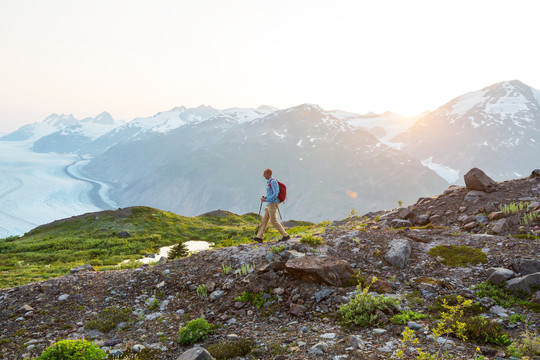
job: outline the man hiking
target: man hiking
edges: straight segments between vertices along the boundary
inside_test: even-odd
[[[252,239],[262,244],[264,234],[269,220],[282,236],[282,238],[278,241],[285,241],[290,239],[290,237],[287,233],[284,228],[278,220],[277,214],[280,201],[278,198],[279,192],[279,186],[277,181],[272,176],[272,169],[266,169],[263,173],[264,178],[267,180],[266,195],[261,197],[261,202],[267,202],[269,203],[266,208],[259,227],[257,236]]]

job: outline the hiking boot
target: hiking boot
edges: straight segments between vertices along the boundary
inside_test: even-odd
[[[256,237],[254,237],[251,239],[259,243],[263,243],[263,239]]]
[[[279,240],[278,241],[280,242],[290,240],[290,236],[288,235],[283,237]]]

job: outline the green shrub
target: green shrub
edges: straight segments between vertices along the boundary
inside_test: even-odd
[[[455,306],[461,304],[462,300],[459,295],[451,294],[437,297],[434,302],[430,308],[430,310],[437,312],[445,311],[446,307],[442,305]],[[471,305],[463,308],[464,314],[468,316],[474,315],[478,315],[486,310],[480,303],[476,302],[475,303],[471,303]]]
[[[182,345],[191,345],[199,341],[207,338],[209,334],[213,334],[213,325],[209,324],[204,318],[199,318],[188,322],[185,327],[181,328],[179,332],[179,336],[177,341]]]
[[[80,339],[76,340],[63,340],[58,342],[44,350],[44,352],[35,360],[55,360],[68,359],[87,360],[102,359],[106,358],[106,354],[95,344],[84,339]]]
[[[154,298],[150,301],[150,302],[148,306],[148,311],[155,311],[160,309],[160,303],[158,299]]]
[[[308,234],[308,235],[303,236],[300,241],[302,243],[316,246],[321,244],[323,243],[322,238],[317,236],[313,236],[312,234]]]
[[[368,287],[366,287],[352,299],[351,299],[349,303],[340,306],[339,311],[342,319],[342,323],[346,326],[352,326],[356,325],[365,327],[375,325],[380,322],[376,315],[376,310],[381,310],[396,309],[399,301],[391,298],[387,298],[383,295],[373,296],[368,293]]]
[[[265,297],[265,293],[261,292],[259,293],[255,293],[248,291],[244,291],[246,292],[242,292],[242,293],[239,297],[235,298],[236,301],[245,302],[249,302],[256,306],[257,308],[261,308],[268,300],[269,302],[269,298]]]
[[[95,329],[100,331],[106,333],[116,328],[119,323],[124,322],[128,323],[134,320],[134,316],[131,309],[127,308],[108,307],[97,314],[95,319],[88,322],[85,327],[87,329]]]
[[[405,310],[396,315],[393,316],[390,320],[392,323],[397,324],[404,325],[408,323],[409,321],[413,321],[423,319],[427,317],[427,316],[428,315],[408,310]]]
[[[359,271],[354,272],[352,276],[345,282],[343,283],[343,287],[348,287],[355,286],[361,289],[365,287],[367,283],[366,280],[362,274],[361,270],[357,270]]]
[[[285,249],[285,245],[282,245],[278,247],[274,245],[271,249],[272,253],[277,254],[284,251]]]
[[[167,254],[167,258],[170,260],[181,258],[185,257],[189,255],[189,251],[184,241],[180,241],[175,245],[171,248]]]
[[[205,284],[202,284],[197,287],[196,292],[199,297],[207,297],[207,289]]]
[[[508,345],[510,342],[508,335],[503,333],[501,325],[490,319],[487,319],[482,316],[476,316],[472,317],[467,317],[460,320],[465,323],[465,334],[469,340],[475,341],[479,343],[489,343],[497,345]]]
[[[467,246],[445,245],[441,245],[431,248],[428,252],[429,255],[433,257],[441,257],[443,264],[453,267],[464,266],[468,264],[487,263],[487,256],[479,249]]]
[[[510,345],[508,346],[507,350],[510,355],[516,357],[520,358],[523,356],[540,356],[540,337],[538,334],[526,331],[520,334],[520,338]]]
[[[249,354],[253,348],[255,344],[253,340],[247,339],[243,339],[232,340],[221,342],[214,344],[210,345],[207,349],[210,354],[217,360],[227,359],[231,359],[237,357],[241,357],[245,356]]]
[[[473,286],[472,289],[476,291],[475,295],[481,298],[484,297],[488,297],[494,300],[496,304],[505,308],[509,308],[520,301],[517,297],[513,295],[511,291],[498,285],[489,282],[485,282]]]

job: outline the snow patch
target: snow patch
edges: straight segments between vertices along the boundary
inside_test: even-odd
[[[432,157],[421,161],[422,165],[426,166],[435,172],[449,183],[451,184],[456,182],[459,178],[459,171],[444,165],[432,162]]]

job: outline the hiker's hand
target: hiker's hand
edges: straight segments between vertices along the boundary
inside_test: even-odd
[[[261,196],[261,202],[264,202],[266,199],[264,196]]]

